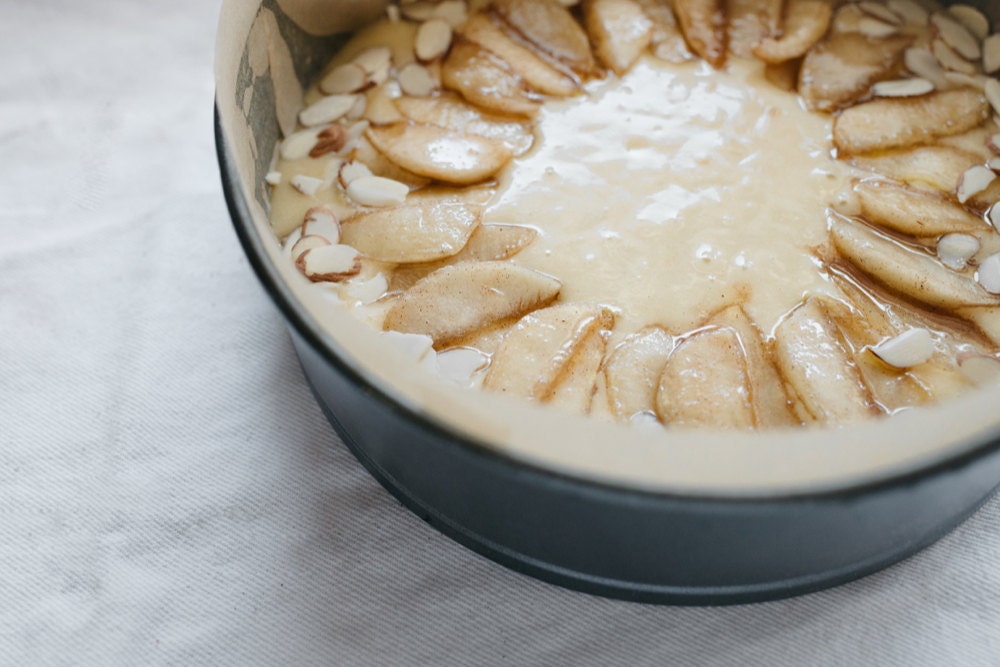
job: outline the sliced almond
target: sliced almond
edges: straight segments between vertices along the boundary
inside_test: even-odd
[[[357,250],[349,246],[337,244],[335,245],[323,245],[307,250],[298,257],[296,264],[305,276],[313,282],[341,282],[361,272],[361,260]]]
[[[363,67],[355,63],[348,63],[337,67],[319,81],[319,89],[326,95],[338,95],[355,93],[364,89],[371,85],[368,73]]]
[[[316,144],[318,135],[324,128],[313,128],[294,133],[287,137],[280,145],[279,152],[282,159],[291,161],[301,159],[306,157]]]
[[[922,78],[909,78],[896,80],[877,82],[872,87],[872,94],[877,97],[911,97],[924,95],[934,91],[936,87],[932,82]]]
[[[958,233],[944,235],[937,243],[937,256],[944,265],[954,270],[963,270],[968,262],[980,249],[980,241],[973,235]]]
[[[314,197],[324,186],[324,180],[319,178],[303,175],[295,175],[290,179],[290,183],[294,189],[306,196]]]
[[[265,176],[265,181],[268,185],[275,186],[279,185],[282,181],[283,176],[281,172],[275,171],[269,171]]]
[[[896,180],[919,185],[928,185],[936,189],[947,192],[954,192],[956,184],[966,169],[981,162],[981,158],[976,154],[949,146],[933,145],[903,150],[891,151],[852,159],[856,165],[871,169],[879,174]]]
[[[665,61],[675,63],[684,63],[694,58],[687,46],[671,7],[665,0],[638,0],[639,4],[653,25],[651,36],[652,51],[654,56]]]
[[[397,76],[397,80],[403,93],[415,97],[425,97],[430,95],[439,87],[439,83],[427,68],[417,63],[409,63],[400,70]]]
[[[382,273],[378,273],[367,280],[356,280],[349,283],[343,293],[348,297],[364,304],[370,304],[375,302],[382,298],[386,294],[388,287],[388,281]]]
[[[959,181],[956,193],[959,203],[965,203],[974,196],[984,191],[996,180],[997,176],[995,172],[987,166],[980,165],[976,165],[966,170],[962,175]]]
[[[931,24],[935,27],[941,39],[965,59],[971,61],[979,60],[981,56],[980,42],[981,38],[974,36],[959,20],[949,13],[941,12],[935,12],[930,19]]]
[[[516,119],[485,112],[455,97],[446,95],[432,98],[421,98],[401,97],[395,101],[395,105],[403,116],[418,123],[434,125],[458,132],[463,132],[480,136],[499,141],[516,156],[524,153],[532,147],[535,138],[529,125]]]
[[[692,51],[717,69],[724,65],[726,56],[727,38],[725,10],[721,0],[674,0],[674,10],[686,42]]]
[[[342,164],[338,173],[338,181],[342,187],[346,190],[350,183],[359,178],[373,176],[372,172],[365,164],[355,161],[350,161]]]
[[[863,16],[858,20],[857,27],[857,32],[869,38],[885,38],[897,34],[898,30],[897,26],[891,23],[888,23],[872,16]]]
[[[515,73],[506,62],[475,44],[463,39],[457,39],[441,68],[442,83],[447,88],[456,92],[473,104],[488,110],[503,114],[530,116],[537,112],[540,102],[531,96],[522,78]]]
[[[954,308],[1000,305],[1000,301],[983,291],[967,276],[951,271],[928,255],[907,249],[863,226],[858,223],[839,218],[831,221],[831,238],[838,252],[862,272],[885,286],[917,301],[933,307]]]
[[[989,34],[990,28],[990,21],[983,13],[976,8],[966,4],[954,4],[947,7],[948,13],[960,23],[976,38],[981,41],[985,39]]]
[[[390,93],[386,86],[381,86],[369,92],[367,96],[367,102],[365,114],[365,118],[373,125],[388,125],[401,121],[402,117],[395,105],[394,97]]]
[[[477,135],[456,133],[437,126],[408,123],[400,123],[382,128],[370,128],[366,136],[377,149],[396,164],[414,173],[448,183],[463,185],[479,183],[493,176],[511,160],[512,154],[502,143]]]
[[[405,184],[412,190],[424,188],[430,183],[431,179],[414,173],[403,168],[391,160],[375,147],[366,136],[363,135],[350,155],[350,160],[362,163],[367,166],[373,175],[389,179]],[[371,128],[366,128],[365,133]]]
[[[958,362],[960,371],[966,379],[978,386],[992,386],[1000,384],[1000,361],[993,357],[981,355],[968,355],[960,358]]]
[[[870,348],[872,353],[884,362],[896,368],[908,368],[925,363],[934,355],[934,343],[932,335],[927,329],[912,328],[892,338],[885,340]]]
[[[1000,253],[995,253],[982,260],[976,274],[976,279],[985,291],[992,295],[1000,295]]]
[[[329,208],[325,206],[318,206],[309,209],[305,214],[301,230],[302,236],[311,235],[321,236],[333,244],[340,243],[340,235],[341,231],[339,221],[335,213]]]
[[[491,7],[514,31],[539,50],[583,75],[588,75],[594,71],[595,63],[586,34],[568,9],[554,0],[494,0]]]
[[[461,27],[466,21],[468,17],[468,9],[465,0],[440,0],[436,5],[433,11],[433,18],[444,20],[454,29]]]
[[[453,35],[451,25],[443,19],[436,18],[424,22],[419,28],[415,39],[414,48],[417,59],[423,62],[431,62],[444,56],[447,52],[451,45]]]
[[[533,49],[517,41],[506,33],[490,15],[483,13],[477,13],[472,16],[462,29],[462,35],[467,39],[479,45],[503,60],[514,73],[521,77],[527,86],[544,94],[556,96],[568,96],[576,94],[580,91],[579,83],[574,77],[557,69],[544,59]]]
[[[881,40],[871,40],[860,34],[835,32],[830,34],[806,54],[800,71],[798,90],[807,106],[813,109],[829,111],[850,105],[867,94],[872,84],[880,80],[894,78],[906,49],[912,41],[911,37],[896,36]],[[921,76],[926,76],[924,72],[914,72]]]
[[[989,35],[983,42],[982,47],[982,63],[983,69],[986,74],[995,74],[1000,68],[1000,34]]]
[[[756,421],[751,400],[745,358],[738,337],[732,329],[720,328],[697,333],[681,342],[669,356],[660,379],[656,399],[657,412],[661,420],[669,426],[698,427],[743,430],[754,428]]]
[[[435,18],[435,11],[438,3],[430,0],[416,0],[412,2],[404,2],[400,3],[400,9],[402,16],[411,21],[422,22]]]
[[[481,207],[445,200],[440,202],[417,205],[408,205],[361,213],[345,221],[342,233],[344,242],[356,248],[372,259],[392,263],[430,262],[454,255],[463,249],[483,215]]]
[[[476,375],[486,369],[490,361],[488,357],[478,350],[466,347],[457,347],[444,350],[436,355],[436,368],[439,375],[450,382],[466,387],[471,386]]]
[[[349,112],[357,100],[356,95],[331,95],[322,98],[304,109],[299,114],[299,120],[305,127],[313,127],[334,122]]]
[[[594,51],[599,61],[620,76],[627,72],[643,52],[649,47],[652,37],[652,23],[638,4],[632,0],[585,0],[584,5],[584,22],[594,47]]]
[[[848,423],[866,418],[875,413],[868,390],[864,384],[836,327],[818,301],[810,299],[784,319],[775,330],[775,351],[777,366],[808,420],[820,423]]]
[[[996,232],[1000,233],[1000,204],[994,204],[986,211],[986,219]]]
[[[945,69],[971,75],[976,74],[977,70],[976,66],[961,56],[950,46],[943,40],[939,38],[933,40],[931,44],[931,50],[934,56]]]
[[[314,235],[305,235],[300,238],[290,247],[290,257],[293,262],[297,262],[300,257],[306,252],[315,248],[331,245],[331,242],[322,236]]]
[[[890,182],[866,180],[857,184],[854,189],[860,203],[861,215],[871,222],[899,232],[917,237],[934,237],[955,232],[982,232],[985,228],[982,219],[970,213],[963,208],[935,193],[917,190]]]
[[[660,327],[650,327],[628,337],[610,353],[604,367],[604,375],[610,409],[616,419],[628,419],[638,413],[656,410],[656,395],[664,366],[674,346],[673,338]]]
[[[578,354],[585,349],[592,338],[599,337],[613,326],[613,315],[607,308],[570,302],[539,310],[523,317],[507,336],[494,355],[491,366],[483,381],[483,387],[490,390],[543,402],[551,400],[569,368]]]
[[[980,92],[973,89],[965,88],[957,90],[943,91],[916,98],[881,99],[857,105],[845,110],[834,121],[834,145],[848,155],[929,143],[939,137],[963,133],[978,126],[989,117],[988,105]]]
[[[803,56],[823,37],[829,26],[832,16],[832,5],[824,0],[786,0],[785,14],[783,20],[783,32],[780,37],[768,37],[761,41],[753,50],[753,55],[767,63],[778,63]]]
[[[995,113],[1000,113],[1000,81],[990,78],[985,83],[983,91],[992,108]]]
[[[378,85],[384,82],[388,75],[392,62],[392,49],[388,47],[379,46],[370,48],[364,50],[354,57],[353,63],[361,67],[366,71],[371,82]]]
[[[931,82],[938,89],[948,88],[948,80],[945,71],[938,60],[930,50],[925,47],[913,47],[906,50],[904,57],[904,63],[910,72]]]
[[[920,3],[915,0],[887,0],[887,7],[902,18],[906,24],[924,26],[929,18],[929,13]]]
[[[779,32],[782,13],[783,0],[726,0],[728,43],[729,51],[735,55],[747,58],[751,56],[753,47],[766,37]]]
[[[901,25],[903,22],[903,18],[884,3],[873,0],[863,0],[858,3],[858,7],[865,13],[873,17],[891,25]]]
[[[558,295],[561,285],[557,280],[543,274],[505,262],[469,262],[442,268],[419,282],[401,296],[387,312],[384,328],[409,333],[419,333],[430,335],[438,345],[460,338],[486,326],[514,316],[522,315],[553,300]]]
[[[403,183],[379,176],[362,176],[349,181],[346,191],[348,196],[354,201],[363,206],[377,207],[394,206],[404,202],[409,191],[409,187]]]
[[[312,158],[318,158],[330,153],[335,153],[344,149],[348,141],[348,131],[343,125],[335,124],[323,129],[317,136],[316,143],[310,151],[308,155]],[[365,100],[362,96],[358,100]]]

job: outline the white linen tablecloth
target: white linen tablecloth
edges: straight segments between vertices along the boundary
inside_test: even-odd
[[[567,591],[515,574],[451,542],[401,507],[347,452],[317,409],[296,362],[282,320],[251,272],[231,229],[221,194],[212,141],[213,43],[218,5],[200,0],[0,0],[0,575],[0,665],[469,665],[709,664],[714,665],[1000,665],[1000,500],[995,499],[957,531],[916,557],[865,580],[799,599],[734,608],[670,608],[624,603]]]

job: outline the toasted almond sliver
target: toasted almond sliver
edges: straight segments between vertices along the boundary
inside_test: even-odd
[[[944,68],[950,70],[972,75],[977,73],[977,69],[975,65],[962,57],[942,39],[935,39],[932,43],[931,48],[935,57]]]
[[[290,182],[293,187],[301,193],[308,196],[314,196],[321,188],[324,184],[323,179],[302,175],[294,175]]]
[[[936,12],[931,17],[930,22],[937,30],[940,37],[961,56],[967,60],[978,60],[981,56],[980,42],[964,25],[951,15],[943,12]]]
[[[993,74],[1000,70],[1000,34],[989,35],[983,42],[982,47],[982,63],[983,69],[986,74]]]
[[[938,241],[937,254],[942,263],[955,270],[964,269],[968,262],[980,249],[980,242],[975,236],[959,233],[952,233],[944,236]]]
[[[445,20],[437,18],[424,22],[418,30],[414,47],[415,55],[420,61],[429,62],[442,57],[448,50],[451,44],[453,34],[451,25]]]
[[[976,278],[979,283],[985,290],[991,294],[1000,295],[1000,253],[995,253],[985,258],[981,263],[976,274]]]
[[[948,7],[947,10],[950,15],[960,23],[975,37],[979,40],[985,39],[989,33],[990,27],[990,23],[987,17],[976,8],[966,4],[956,4]]]
[[[312,127],[331,123],[341,118],[351,110],[357,99],[355,95],[329,95],[300,111],[299,120],[305,127]]]
[[[908,368],[927,362],[934,354],[934,342],[930,332],[921,328],[913,328],[871,347],[871,351],[884,362],[896,368]]]
[[[927,10],[914,0],[887,0],[887,7],[903,18],[906,23],[917,25],[925,25],[928,19],[928,14]]]
[[[884,97],[906,97],[923,95],[934,91],[935,87],[932,82],[922,78],[907,79],[879,82],[873,85],[872,92],[875,96]]]
[[[403,68],[397,76],[400,87],[405,94],[416,97],[424,97],[428,96],[432,93],[440,86],[427,68],[417,63],[410,63]]]
[[[369,85],[368,71],[356,63],[347,63],[334,69],[320,81],[319,88],[326,95],[354,93],[361,90]]]
[[[1000,114],[1000,81],[991,78],[986,81],[983,90],[986,97],[995,112]]]
[[[960,179],[956,194],[959,202],[964,204],[973,196],[985,190],[998,177],[993,171],[984,165],[975,165],[964,172]]]
[[[892,25],[900,25],[903,21],[901,17],[889,7],[881,2],[877,2],[873,0],[863,0],[857,4],[863,12]]]
[[[338,180],[341,186],[346,189],[354,180],[363,177],[370,177],[374,175],[369,168],[363,163],[355,161],[342,163],[338,173]]]
[[[897,26],[886,22],[872,16],[867,15],[860,18],[857,24],[857,31],[865,36],[878,39],[887,37],[896,34],[897,30]]]
[[[376,176],[363,176],[350,181],[347,187],[347,194],[354,201],[364,206],[379,207],[396,205],[404,202],[409,191],[408,186],[395,180]]]

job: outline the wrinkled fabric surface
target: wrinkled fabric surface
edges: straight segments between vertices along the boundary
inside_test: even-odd
[[[943,541],[896,567],[840,588],[792,600],[734,608],[667,608],[610,601],[549,586],[505,569],[458,546],[406,511],[362,469],[335,437],[307,390],[280,316],[258,284],[231,231],[218,180],[212,141],[212,65],[217,3],[197,0],[2,0],[0,19],[0,170],[0,664],[7,665],[459,665],[756,664],[779,665],[1000,665],[1000,500],[995,499]]]

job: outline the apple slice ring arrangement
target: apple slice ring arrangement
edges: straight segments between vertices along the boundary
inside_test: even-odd
[[[1000,382],[1000,178],[1000,135],[996,115],[1000,110],[1000,40],[983,14],[968,5],[931,9],[916,0],[868,0],[840,3],[821,0],[495,0],[485,3],[417,0],[389,6],[383,28],[396,39],[340,56],[324,73],[299,117],[299,129],[279,145],[281,164],[322,163],[312,174],[294,174],[288,182],[305,203],[323,189],[336,189],[347,207],[311,206],[297,221],[271,220],[291,259],[308,279],[341,299],[370,305],[376,327],[447,379],[575,412],[645,426],[757,429],[808,424],[842,424],[947,398],[976,385]],[[533,120],[546,101],[582,95],[589,79],[625,74],[645,53],[671,64],[699,58],[720,69],[730,56],[761,60],[769,83],[797,95],[808,110],[833,115],[833,151],[860,173],[845,201],[828,213],[828,242],[815,250],[816,261],[841,296],[808,296],[767,333],[736,303],[718,311],[691,332],[670,331],[654,322],[609,347],[616,312],[605,305],[563,301],[559,279],[508,261],[537,238],[531,227],[482,222],[498,173],[535,144]],[[267,174],[272,186],[284,182],[284,169]]]

